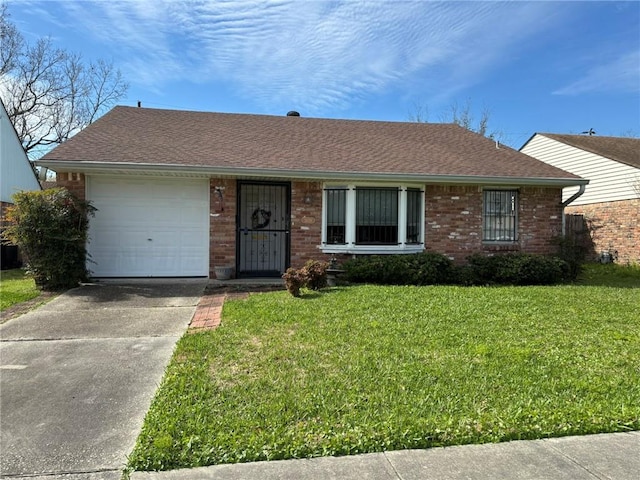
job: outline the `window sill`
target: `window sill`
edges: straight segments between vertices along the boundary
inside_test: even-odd
[[[321,245],[318,247],[323,253],[330,254],[406,254],[419,253],[424,251],[424,245],[395,245],[391,246],[379,245]]]
[[[518,242],[510,241],[483,241],[482,246],[484,251],[520,251],[520,246]]]

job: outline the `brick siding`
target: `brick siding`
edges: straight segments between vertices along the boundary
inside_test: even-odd
[[[561,234],[562,226],[561,189],[551,188],[523,187],[519,189],[518,206],[519,210],[518,241],[511,243],[490,243],[482,241],[482,186],[438,186],[428,185],[425,190],[425,227],[426,250],[442,253],[462,264],[468,256],[474,253],[492,254],[515,251],[544,254],[555,253],[557,248],[552,240]],[[329,260],[331,255],[323,254],[320,249],[322,230],[322,183],[314,181],[293,181],[291,191],[291,267],[300,268],[308,259]],[[235,265],[235,211],[225,209],[225,215],[211,217],[212,233],[211,241],[212,265],[222,264]],[[235,200],[235,181],[227,180],[226,198]],[[211,213],[216,215],[216,201],[212,192]],[[351,255],[338,255],[338,260],[350,259]],[[233,196],[229,195],[230,190],[234,192]]]
[[[236,263],[236,219],[237,183],[235,179],[223,178],[210,178],[210,247],[209,278],[215,278],[214,267],[235,267]],[[217,188],[221,188],[219,195]]]
[[[323,187],[321,182],[313,182],[297,181],[292,183],[291,196],[291,264],[292,268],[300,268],[310,259],[329,261],[330,256],[322,253],[319,247],[322,240],[322,207]]]
[[[581,215],[591,226],[590,233],[593,251],[596,256],[605,251],[617,252],[617,263],[640,263],[640,199],[635,199],[575,206],[568,206],[565,210],[566,214]]]
[[[445,254],[460,264],[472,253],[492,254],[511,251],[547,254],[557,251],[552,239],[560,235],[562,227],[561,188],[523,187],[519,189],[518,208],[518,241],[510,244],[487,243],[482,241],[482,186],[454,186],[426,185],[425,190],[425,249]],[[331,255],[323,254],[320,249],[322,230],[322,181],[292,181],[291,186],[291,267],[300,268],[308,259],[329,260]],[[214,178],[210,178],[210,251],[209,270],[210,278],[215,278],[214,266],[236,266],[236,248],[237,180],[233,178]],[[630,225],[623,235],[620,231],[614,243],[620,255],[627,255],[622,237],[632,237],[637,259],[639,221],[638,216],[638,200],[624,208],[635,211],[635,220],[626,223]],[[80,198],[85,199],[85,175],[78,173],[62,173],[57,175],[57,185],[67,188]],[[612,211],[608,218],[617,218],[619,214]],[[349,259],[350,255],[338,256],[338,260]],[[222,197],[217,192],[217,187],[222,187]]]
[[[511,243],[482,242],[482,215],[483,199],[482,186],[438,186],[428,185],[426,189],[426,223],[425,238],[426,250],[445,254],[458,263],[464,262],[465,258],[474,253],[497,254],[495,253],[519,251],[530,253],[548,254],[557,251],[552,239],[561,234],[562,226],[561,189],[524,187],[519,189],[518,204],[518,241]]]
[[[56,183],[57,187],[64,187],[81,200],[86,200],[85,174],[81,173],[64,172],[56,174]]]

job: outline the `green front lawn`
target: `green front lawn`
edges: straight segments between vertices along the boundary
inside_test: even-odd
[[[23,270],[19,269],[7,270],[0,271],[0,312],[14,305],[34,298],[40,295],[40,291],[36,287],[33,279],[25,274]]]
[[[263,293],[225,303],[222,326],[212,331],[186,335],[180,340],[129,461],[131,469],[164,469],[224,463],[361,453],[388,450],[640,429],[640,289],[601,286],[601,279],[594,285],[570,285],[547,287],[396,287],[362,286],[329,289],[295,298],[284,292]],[[640,274],[624,285],[640,287]]]
[[[580,277],[577,284],[611,287],[640,288],[640,264],[627,265],[609,264],[586,264]]]

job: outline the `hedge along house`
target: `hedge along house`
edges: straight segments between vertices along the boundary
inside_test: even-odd
[[[302,118],[293,111],[286,116],[248,115],[117,107],[74,137],[50,152],[37,163],[56,171],[58,184],[91,201],[98,211],[91,223],[88,249],[93,262],[88,265],[95,277],[215,276],[215,266],[234,267],[236,277],[279,276],[290,266],[299,267],[309,259],[343,258],[357,254],[401,254],[427,251],[441,252],[460,262],[471,253],[513,251],[549,253],[554,250],[552,239],[562,233],[562,188],[587,183],[583,179],[452,124],[432,124]]]

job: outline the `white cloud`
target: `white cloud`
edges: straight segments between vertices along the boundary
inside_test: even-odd
[[[309,115],[338,110],[362,98],[394,88],[427,92],[431,97],[451,95],[482,80],[492,69],[541,29],[549,28],[549,12],[557,12],[562,6],[545,2],[519,2],[335,1],[225,1],[181,2],[153,0],[88,2],[67,1],[56,4],[92,39],[110,47],[120,68],[131,83],[157,90],[172,82],[181,81],[209,84],[213,79],[270,111],[301,104]]]
[[[626,53],[620,54],[617,58],[595,65],[586,72],[583,77],[572,83],[553,92],[553,94],[560,95],[577,95],[594,92],[640,92],[640,51],[634,51]]]

